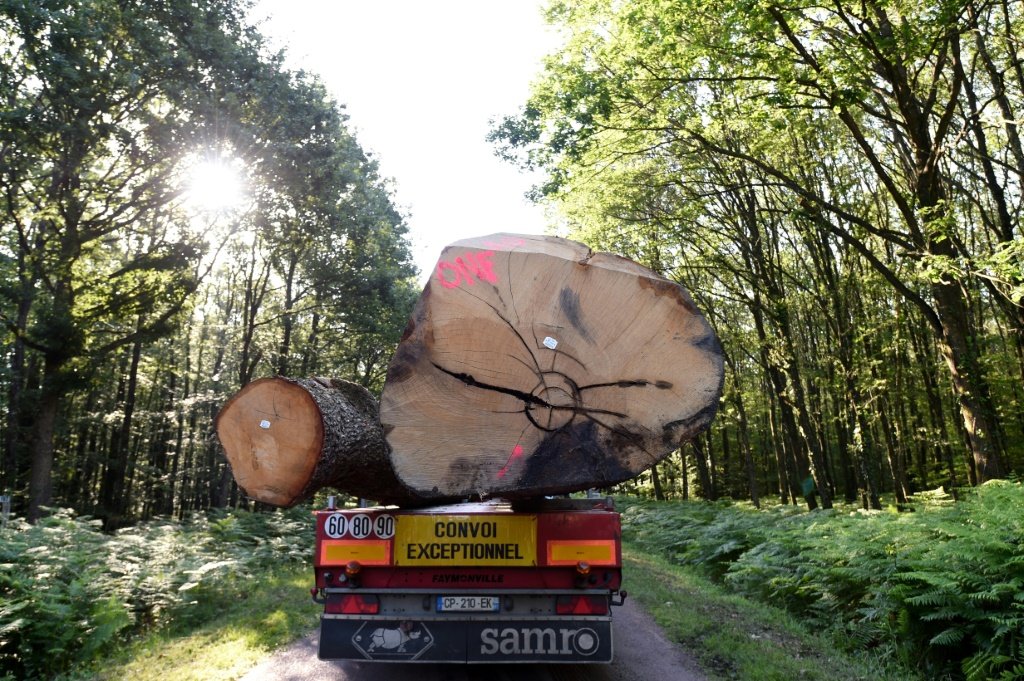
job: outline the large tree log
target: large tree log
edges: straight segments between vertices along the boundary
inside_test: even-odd
[[[276,377],[256,380],[244,387],[225,404],[217,416],[215,426],[237,484],[249,497],[275,506],[288,507],[308,498],[321,488],[331,487],[350,494],[388,503],[411,503],[416,498],[396,479],[378,418],[378,406],[372,395],[360,385],[336,379],[291,379]]]
[[[423,497],[482,496],[526,497],[607,486],[636,476],[708,426],[716,412],[724,375],[718,339],[683,287],[629,260],[607,253],[593,253],[581,244],[559,238],[500,234],[457,242],[446,248],[420,299],[389,369],[381,401],[381,419],[399,480]]]

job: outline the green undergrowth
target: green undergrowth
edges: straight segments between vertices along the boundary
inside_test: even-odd
[[[308,572],[314,539],[312,518],[307,507],[284,512],[254,513],[239,511],[198,514],[185,522],[154,521],[109,534],[101,531],[99,521],[58,510],[34,526],[15,519],[0,534],[0,680],[68,678],[143,641],[171,640],[200,629],[230,613],[243,613],[252,595],[281,589],[293,580],[299,569]],[[282,626],[290,630],[294,615],[283,609],[277,619],[260,629],[271,638],[250,640],[258,648],[270,647]],[[254,609],[251,618],[278,612],[277,606],[266,610],[265,605]],[[308,605],[308,592],[288,599]]]
[[[739,596],[691,568],[672,563],[663,557],[644,550],[634,543],[624,542],[624,574],[629,598],[635,599],[648,611],[670,639],[680,644],[695,658],[710,679],[741,679],[745,681],[789,681],[793,679],[812,681],[842,681],[913,678],[901,675],[874,663],[866,656],[856,656],[838,650],[827,637],[809,632],[803,623],[786,611]]]
[[[849,509],[811,512],[782,506],[759,510],[745,504],[690,502],[672,503],[622,502],[624,537],[639,550],[704,575],[732,593],[782,608],[801,621],[807,630],[824,633],[837,649],[867,656],[887,669],[907,669],[928,679],[1024,679],[1024,490],[1018,482],[995,481],[969,492],[956,504],[940,491],[916,496],[910,506],[914,512],[871,512]]]
[[[216,617],[190,632],[177,626],[145,635],[120,654],[94,664],[95,674],[83,674],[80,678],[95,681],[112,681],[120,678],[140,681],[227,681],[241,677],[271,651],[298,638],[316,626],[320,610],[308,596],[313,574],[308,566],[291,566],[275,573],[254,578],[247,592],[221,608]]]

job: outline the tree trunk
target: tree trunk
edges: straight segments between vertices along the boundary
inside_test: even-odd
[[[126,480],[128,473],[130,436],[133,422],[138,381],[138,370],[141,358],[141,340],[136,340],[132,347],[123,397],[123,417],[119,428],[112,438],[111,453],[104,478],[102,499],[103,507],[102,514],[105,518],[105,529],[109,530],[118,528],[123,524],[129,508],[129,501],[126,489]],[[141,328],[141,317],[136,328]]]
[[[45,361],[42,392],[32,432],[30,481],[27,520],[32,523],[38,521],[42,516],[44,508],[52,503],[52,474],[54,455],[54,432],[60,405],[61,393],[54,384],[58,382],[64,364],[50,356]]]
[[[760,508],[760,492],[756,474],[756,469],[752,454],[746,410],[740,393],[737,388],[731,395],[731,400],[737,413],[737,423],[739,431],[740,444],[747,481],[748,490],[753,504],[756,508]]]
[[[691,441],[698,481],[700,485],[700,496],[706,500],[714,502],[717,498],[717,492],[715,488],[710,469],[708,457],[705,451],[702,437],[696,437]]]
[[[1000,427],[981,366],[975,330],[971,328],[968,311],[958,287],[951,283],[938,283],[933,286],[936,311],[942,326],[942,336],[939,340],[939,346],[950,372],[973,459],[978,484],[1002,477],[1002,468],[999,447]]]
[[[278,351],[277,374],[282,375],[288,375],[289,370],[294,320],[294,307],[296,300],[294,296],[295,280],[299,254],[293,250],[289,255],[287,268],[285,275],[284,309],[281,316],[282,334]]]
[[[686,448],[684,447],[679,450],[681,470],[682,490],[681,492],[683,501],[689,501],[689,474],[687,465]]]
[[[365,388],[346,381],[323,379],[292,380],[277,377],[254,380],[231,398],[216,417],[215,426],[237,484],[250,498],[279,507],[288,507],[308,498],[323,487],[332,487],[352,495],[384,502],[416,503],[417,497],[396,480],[388,455],[388,447],[378,419],[376,402]]]
[[[718,339],[682,287],[624,258],[590,251],[584,245],[558,238],[495,235],[456,243],[444,251],[433,280],[425,288],[389,369],[379,412],[366,389],[341,381],[265,379],[247,385],[222,408],[215,425],[239,487],[256,500],[288,507],[327,485],[364,498],[408,504],[476,496],[529,497],[605,487],[634,477],[707,428],[717,409],[724,373]]]
[[[661,501],[665,501],[665,496],[660,479],[657,464],[651,468],[653,492],[656,500]]]
[[[6,427],[4,431],[3,452],[3,464],[0,468],[0,491],[18,488],[19,460],[24,461],[24,453],[23,449],[27,419],[22,406],[25,384],[25,362],[26,350],[24,335],[34,297],[34,280],[27,275],[25,261],[25,253],[19,248],[18,257],[18,275],[19,288],[18,305],[14,325],[15,331],[11,342]]]

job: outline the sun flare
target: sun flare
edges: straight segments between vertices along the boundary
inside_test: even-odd
[[[244,182],[241,174],[229,159],[216,158],[199,160],[190,171],[187,193],[188,203],[197,211],[209,213],[219,213],[231,211],[239,207],[244,198]]]

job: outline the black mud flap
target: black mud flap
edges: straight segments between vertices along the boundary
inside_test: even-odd
[[[459,662],[482,663],[535,662],[607,663],[612,661],[612,633],[610,620],[567,621],[563,620],[502,621],[380,620],[322,618],[318,654],[321,659],[344,659],[397,662]]]

